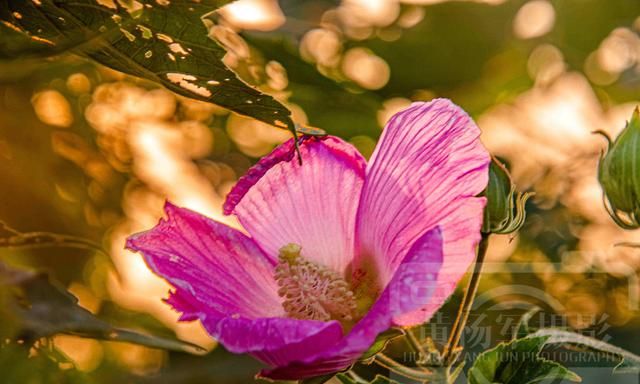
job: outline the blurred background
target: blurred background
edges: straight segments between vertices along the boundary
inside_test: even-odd
[[[369,157],[388,117],[415,101],[447,96],[467,110],[482,128],[484,145],[508,164],[518,188],[536,192],[527,205],[528,222],[518,236],[493,236],[474,318],[476,329],[488,329],[490,345],[506,338],[502,316],[538,306],[550,315],[538,321],[561,318],[568,325],[640,354],[640,249],[615,245],[621,242],[640,242],[639,232],[619,230],[605,212],[596,176],[598,161],[607,141],[591,132],[600,129],[615,137],[640,101],[640,0],[487,0],[465,1],[421,0],[346,0],[340,1],[238,0],[210,16],[210,35],[229,51],[224,61],[249,83],[281,100],[293,113],[295,122],[311,124],[351,142]],[[230,355],[209,338],[198,323],[177,323],[178,315],[162,302],[170,287],[149,271],[140,256],[123,249],[126,236],[151,227],[160,219],[165,198],[235,226],[232,218],[222,216],[221,205],[232,184],[258,159],[290,136],[288,132],[205,103],[183,98],[151,83],[124,75],[76,56],[66,55],[53,59],[0,62],[0,220],[17,232],[45,231],[85,238],[102,245],[107,254],[84,248],[50,247],[32,250],[0,248],[0,258],[12,265],[47,271],[77,297],[81,306],[116,325],[179,338],[205,347],[210,353],[195,355],[70,336],[55,336],[47,347],[61,354],[67,363],[54,365],[40,364],[42,375],[34,371],[34,360],[2,352],[0,366],[14,373],[13,382],[142,383],[251,383],[259,365],[250,358]],[[459,297],[454,297],[422,333],[439,343],[435,326],[452,322]],[[584,376],[584,382],[598,383],[611,369]],[[619,376],[614,382],[637,382]]]

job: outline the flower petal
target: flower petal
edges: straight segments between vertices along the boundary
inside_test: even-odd
[[[475,258],[476,252],[476,246],[480,239],[479,229],[482,224],[482,215],[485,203],[481,198],[468,199],[451,214],[440,223],[444,237],[444,261],[438,275],[436,290],[427,305],[418,310],[395,317],[394,324],[398,326],[413,326],[421,324],[429,320],[434,314],[454,292],[458,283],[462,278]]]
[[[274,317],[285,315],[277,291],[277,284],[274,278],[274,266],[252,239],[234,229],[192,211],[175,206],[168,202],[165,206],[166,219],[162,219],[154,229],[133,235],[127,239],[127,248],[140,252],[151,269],[174,286],[177,290],[167,301],[183,314],[183,319],[192,319],[204,314],[220,317],[236,314],[249,318]]]
[[[294,361],[314,355],[327,349],[339,342],[343,336],[341,325],[336,321],[325,322],[310,320],[301,320],[289,318],[269,318],[251,319],[231,317],[221,318],[207,318],[202,321],[206,330],[229,350],[234,353],[249,353],[258,359],[271,366],[284,366]]]
[[[446,99],[438,99],[427,103],[415,103],[408,109],[394,115],[387,125],[368,166],[356,223],[356,240],[359,251],[354,262],[354,273],[356,277],[372,269],[369,263],[373,263],[380,287],[384,287],[406,253],[410,245],[426,231],[438,225],[442,225],[445,258],[449,258],[450,248],[457,248],[455,240],[459,234],[449,233],[445,221],[458,219],[451,216],[460,214],[481,216],[482,212],[466,211],[465,207],[472,201],[483,202],[476,197],[487,185],[489,155],[479,140],[480,130],[463,110]],[[472,237],[473,242],[477,242],[480,226],[470,226],[464,234]],[[463,274],[467,265],[457,265]],[[463,261],[471,262],[472,258],[465,257]]]
[[[318,354],[296,362],[287,366],[260,372],[263,376],[278,380],[288,380],[308,378],[346,369],[356,361],[373,343],[378,335],[392,326],[392,319],[405,313],[414,311],[423,306],[429,301],[436,288],[438,272],[442,264],[443,256],[443,240],[440,228],[436,227],[425,234],[415,242],[400,265],[386,288],[367,314],[354,327],[348,335],[332,348]]]
[[[293,161],[295,154],[295,146],[294,139],[290,139],[277,147],[269,154],[263,157],[241,177],[227,196],[223,208],[224,214],[228,215],[232,213],[237,205],[244,197],[251,188],[273,167],[279,163]]]
[[[335,137],[320,138],[308,138],[301,143],[302,166],[293,156],[284,156],[293,151],[293,141],[288,141],[260,162],[240,181],[227,197],[226,210],[232,209],[243,226],[270,257],[277,257],[279,248],[289,243],[301,245],[303,257],[342,273],[354,256],[354,227],[356,210],[364,176],[365,161],[354,147]]]
[[[327,322],[301,320],[279,317],[285,315],[273,276],[273,263],[251,239],[234,229],[186,209],[177,207],[167,202],[165,209],[167,218],[160,221],[154,229],[131,236],[127,241],[127,248],[142,253],[147,263],[154,272],[163,277],[176,288],[166,301],[182,314],[180,319],[184,321],[200,319],[206,330],[229,350],[236,353],[251,353],[266,363],[274,365],[285,365],[294,360],[317,353],[338,342],[342,337],[342,328],[337,321]]]
[[[227,316],[222,316],[204,311],[201,303],[194,306],[194,298],[184,294],[183,291],[179,290],[166,301],[179,310],[184,311],[190,308],[181,318],[181,320],[193,320],[200,319],[207,332],[233,353],[249,353],[258,359],[271,366],[284,366],[292,362],[321,352],[331,347],[340,341],[343,335],[342,326],[336,321],[327,322],[308,320],[301,320],[283,317],[249,319],[235,315]],[[183,300],[186,298],[193,301],[176,303],[177,300]]]

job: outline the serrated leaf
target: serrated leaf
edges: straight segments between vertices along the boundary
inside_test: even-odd
[[[154,348],[166,349],[192,353],[205,351],[196,345],[178,340],[143,334],[135,331],[114,327],[78,305],[76,298],[58,285],[51,282],[46,275],[13,269],[0,264],[0,286],[13,288],[13,299],[5,309],[16,317],[17,338],[27,342],[58,334],[67,334],[90,338],[134,343]]]
[[[508,343],[502,343],[491,349],[480,354],[468,372],[468,379],[470,384],[492,384],[496,383],[507,384],[533,384],[544,380],[563,379],[577,382],[581,381],[579,376],[558,363],[541,358],[539,354],[549,338],[545,336],[539,337],[530,337],[514,340]]]
[[[534,337],[548,337],[547,344],[571,344],[585,347],[591,350],[614,355],[620,357],[621,361],[614,369],[615,372],[624,373],[631,373],[640,372],[640,356],[634,354],[621,348],[600,340],[573,332],[552,328],[542,328],[531,334]]]
[[[216,104],[243,115],[295,132],[288,109],[276,100],[241,81],[222,61],[226,51],[208,36],[208,30],[201,17],[230,1],[226,0],[173,0],[164,2],[152,0],[121,1],[73,0],[40,0],[36,1],[9,0],[0,2],[0,58],[13,58],[26,55],[46,56],[69,50],[85,55],[113,69],[158,83],[184,96]]]

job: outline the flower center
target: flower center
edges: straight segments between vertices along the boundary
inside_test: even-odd
[[[353,321],[356,315],[357,303],[353,293],[347,281],[337,273],[325,267],[304,259],[300,254],[301,249],[299,245],[290,243],[281,248],[279,252],[279,260],[275,272],[275,278],[280,288],[278,292],[279,296],[283,298],[283,307],[289,316],[293,318],[324,321],[335,320],[346,323]]]

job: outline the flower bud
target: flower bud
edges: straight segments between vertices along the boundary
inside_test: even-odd
[[[604,204],[608,212],[617,225],[625,229],[635,229],[640,227],[640,110],[636,106],[631,119],[613,143],[603,132],[609,141],[609,147],[607,153],[600,159],[598,174],[598,178],[604,192],[605,200]]]
[[[489,181],[487,186],[481,195],[487,197],[487,202],[484,211],[484,218],[482,232],[486,234],[508,234],[517,231],[524,223],[526,215],[525,204],[528,199],[531,195],[530,193],[522,193],[517,191],[505,166],[497,159],[493,157],[489,169]]]

